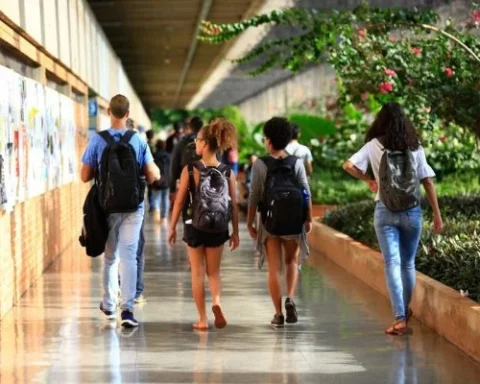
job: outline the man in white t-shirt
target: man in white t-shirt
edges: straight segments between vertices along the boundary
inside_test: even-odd
[[[288,154],[295,156],[303,160],[306,170],[307,176],[311,176],[313,171],[313,167],[312,165],[313,161],[313,157],[309,148],[306,146],[299,143],[298,140],[300,136],[300,129],[297,124],[291,123],[292,133],[292,139],[285,149]]]

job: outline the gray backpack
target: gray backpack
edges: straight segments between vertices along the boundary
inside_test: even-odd
[[[231,218],[231,212],[232,208],[229,190],[230,168],[226,165],[222,164],[217,167],[206,167],[200,162],[188,165],[189,183],[189,189],[191,196],[192,220],[192,225],[198,230],[209,233],[223,233],[228,232],[228,225]],[[194,167],[198,169],[200,173],[199,187],[195,187],[193,172]]]
[[[379,171],[379,193],[380,199],[387,208],[393,212],[403,212],[418,206],[420,204],[419,181],[416,170],[416,165],[413,154],[410,150],[402,151],[394,151],[384,148],[384,153],[381,159]]]

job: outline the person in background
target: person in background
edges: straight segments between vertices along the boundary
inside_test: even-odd
[[[238,175],[239,167],[238,158],[239,160],[238,150],[233,148],[230,148],[223,152],[221,160],[222,163],[227,165],[231,168],[236,178]]]
[[[313,158],[312,154],[310,150],[307,146],[300,144],[298,140],[299,140],[301,134],[300,132],[300,128],[296,123],[291,123],[292,133],[292,139],[285,149],[290,155],[295,156],[301,159],[304,163],[307,176],[310,177],[313,172]]]
[[[166,145],[166,151],[170,154],[172,154],[175,147],[180,141],[182,137],[182,124],[179,122],[175,122],[173,126],[174,126],[174,132],[167,138]]]
[[[374,224],[378,240],[385,262],[385,274],[395,321],[384,332],[390,335],[403,335],[407,330],[408,321],[412,314],[409,308],[414,288],[416,275],[415,268],[415,260],[422,231],[422,214],[420,202],[420,192],[418,186],[422,183],[433,211],[434,232],[438,233],[442,231],[443,223],[433,179],[435,173],[426,161],[425,153],[414,127],[405,115],[400,105],[394,101],[384,105],[366,135],[366,144],[343,165],[344,170],[354,177],[366,182],[375,195],[376,206],[374,216]],[[367,173],[369,164],[375,177],[373,179]],[[394,162],[398,157],[398,163]],[[394,209],[393,205],[399,206]]]
[[[147,142],[148,145],[151,153],[154,153],[155,149],[153,143],[154,134],[153,130],[150,129],[150,130],[146,132]],[[147,192],[148,200],[149,212],[151,213],[154,211],[152,193],[151,188],[147,186]]]
[[[108,131],[92,136],[82,158],[81,178],[82,182],[90,182],[98,171],[101,180],[108,178],[109,185],[117,188],[119,196],[122,191],[120,186],[137,191],[139,201],[138,208],[132,213],[130,209],[116,213],[108,214],[107,218],[109,229],[109,234],[104,255],[103,283],[104,293],[100,308],[107,319],[115,319],[119,286],[118,265],[120,261],[121,293],[121,325],[126,328],[137,327],[139,324],[133,314],[137,284],[137,256],[138,246],[144,214],[144,203],[141,195],[142,185],[141,179],[131,180],[132,171],[127,169],[126,173],[130,172],[129,177],[122,182],[118,176],[102,173],[102,156],[105,149],[113,151],[115,147],[113,142],[122,142],[125,136],[134,150],[140,171],[145,177],[147,183],[151,183],[160,178],[159,170],[154,163],[150,150],[146,142],[137,134],[130,135],[126,127],[130,105],[128,99],[122,95],[116,95],[111,99],[108,110],[111,121],[111,127]],[[108,195],[108,204],[126,204],[117,200],[117,194]],[[121,151],[117,151],[115,155],[120,156]],[[123,159],[128,160],[125,153]],[[136,183],[131,185],[126,183]]]
[[[145,215],[144,215],[140,232],[137,253],[137,279],[135,300],[135,304],[141,304],[147,301],[144,296],[144,291],[145,287],[144,282],[145,253],[145,236],[144,231],[145,219]],[[126,124],[128,130],[138,131],[135,128],[135,124],[133,119],[128,118]],[[120,277],[119,279],[119,286],[120,284]]]
[[[170,163],[171,157],[166,148],[166,142],[162,140],[158,140],[156,143],[156,150],[153,156],[155,163],[160,170],[161,176],[160,180],[157,181],[151,185],[153,195],[154,213],[154,221],[166,224],[169,211],[169,185]]]
[[[195,141],[198,133],[203,126],[203,122],[200,117],[196,116],[190,119],[184,130],[185,134],[175,147],[171,157],[170,176],[170,201],[173,208],[173,201],[174,203],[177,187],[177,182],[180,178],[182,170],[185,166],[199,160],[199,158],[195,151]]]
[[[245,199],[249,200],[248,199],[250,192],[252,177],[252,172],[253,164],[254,164],[258,157],[254,154],[249,154],[248,157],[248,164],[245,170]]]

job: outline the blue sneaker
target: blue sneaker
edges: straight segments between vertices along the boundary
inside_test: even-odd
[[[121,320],[121,325],[126,328],[131,328],[138,327],[139,323],[134,317],[133,312],[132,312],[128,310],[124,310],[123,312],[122,310],[121,316],[122,322]]]
[[[116,312],[114,311],[109,311],[104,309],[103,307],[103,303],[100,303],[100,309],[104,314],[108,320],[112,320],[116,318]]]

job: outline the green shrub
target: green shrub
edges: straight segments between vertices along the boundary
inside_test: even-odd
[[[445,196],[439,198],[439,202],[445,222],[445,231],[440,235],[436,235],[431,232],[431,208],[426,208],[424,212],[424,228],[416,262],[417,270],[457,290],[468,290],[471,298],[480,302],[480,243],[477,238],[480,233],[480,196],[465,196],[455,197]],[[379,249],[373,225],[373,217],[375,204],[371,201],[348,205],[336,211],[329,212],[323,219],[323,223],[375,249]],[[421,205],[428,206],[425,200]]]
[[[310,182],[313,203],[318,204],[340,205],[344,205],[352,202],[364,200],[372,198],[372,194],[365,183],[355,180],[344,172],[343,170],[334,171],[324,170],[316,170],[312,176]]]

